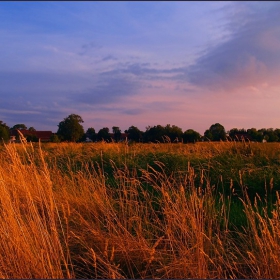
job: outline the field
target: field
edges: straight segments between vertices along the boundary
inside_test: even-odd
[[[225,142],[213,143],[208,142],[192,144],[147,144],[101,143],[76,144],[72,143],[48,144],[36,144],[26,143],[1,145],[0,153],[0,278],[190,278],[280,278],[280,198],[278,194],[280,187],[280,143]]]

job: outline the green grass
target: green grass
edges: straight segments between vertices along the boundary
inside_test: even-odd
[[[243,191],[245,187],[252,202],[257,194],[261,197],[267,199],[270,204],[275,202],[275,193],[280,190],[280,147],[278,143],[224,143],[216,143],[178,144],[135,144],[128,146],[121,144],[71,144],[61,145],[47,144],[42,147],[48,152],[47,160],[50,164],[55,161],[62,172],[78,172],[84,169],[85,164],[91,169],[101,169],[106,178],[106,183],[112,186],[117,187],[120,183],[115,181],[114,174],[114,170],[126,168],[134,172],[136,177],[141,177],[143,170],[149,170],[149,172],[162,172],[162,165],[166,176],[172,176],[177,179],[183,180],[187,170],[192,166],[196,175],[193,179],[196,186],[204,188],[209,184],[214,187],[217,194],[222,193],[226,196],[230,196],[233,188],[235,194],[232,198],[232,208],[237,208],[229,215],[231,222],[240,228],[245,224],[242,210],[239,199],[244,198]],[[149,183],[145,183],[145,188],[155,195],[154,190]]]
[[[57,144],[16,144],[0,148],[0,215],[1,251],[3,256],[0,260],[0,278],[198,278],[280,278],[279,230],[280,220],[280,200],[278,194],[280,182],[280,147],[278,143],[239,143],[221,142],[217,143],[175,144],[139,144],[127,145],[123,143]],[[36,262],[36,254],[40,254],[40,267]],[[15,241],[9,244],[8,237]]]

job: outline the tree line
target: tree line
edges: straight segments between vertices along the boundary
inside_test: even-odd
[[[181,128],[175,125],[168,124],[165,126],[159,125],[146,127],[146,131],[142,131],[134,126],[130,126],[123,134],[118,126],[113,126],[111,134],[108,127],[105,127],[96,132],[94,128],[90,127],[85,131],[82,123],[84,122],[81,116],[75,114],[71,114],[59,123],[57,132],[52,135],[51,140],[53,142],[61,142],[65,141],[72,142],[88,142],[105,141],[109,142],[113,141],[117,142],[125,140],[148,143],[149,142],[172,142],[194,143],[200,141],[226,141],[224,140],[237,141],[274,142],[280,142],[280,129],[265,128],[257,130],[256,128],[247,129],[241,128],[243,129],[234,128],[226,132],[224,126],[218,123],[211,125],[210,128],[205,131],[203,135],[193,129],[189,129],[183,132]],[[11,130],[20,129],[28,130],[24,124],[17,124],[12,127],[8,127],[3,121],[0,121],[0,138],[7,140],[9,139]],[[28,140],[33,141],[39,141],[31,134]],[[35,131],[35,128],[31,127],[30,126],[29,131]]]

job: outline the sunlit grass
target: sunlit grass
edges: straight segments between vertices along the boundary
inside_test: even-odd
[[[7,278],[250,278],[280,278],[280,256],[279,175],[279,144],[221,142],[217,143],[175,144],[144,144],[128,145],[124,143],[58,144],[9,144],[0,149],[0,278]]]

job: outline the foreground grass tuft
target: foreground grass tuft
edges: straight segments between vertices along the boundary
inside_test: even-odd
[[[279,151],[279,144],[217,142],[191,145],[175,144],[140,144],[134,145],[97,143],[87,144],[48,144],[41,146],[28,143],[5,145],[0,151],[0,278],[7,278],[187,278],[280,278],[280,242]]]

